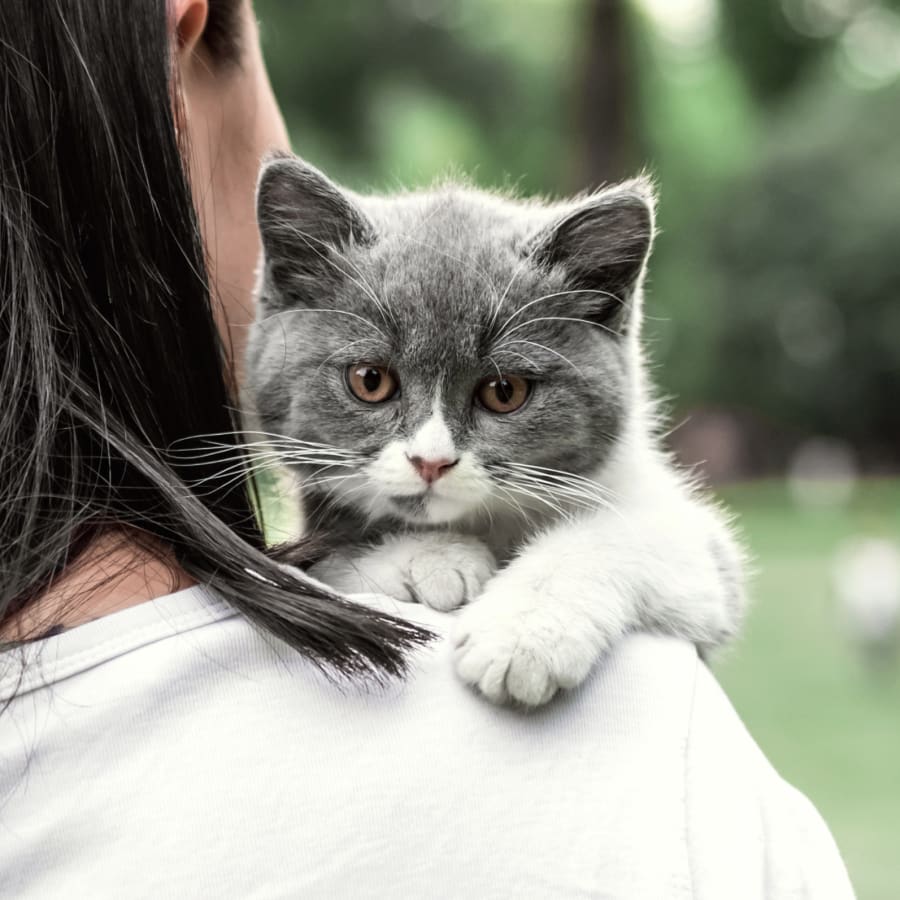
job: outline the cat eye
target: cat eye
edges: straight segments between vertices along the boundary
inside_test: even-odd
[[[346,381],[349,389],[356,398],[364,402],[374,404],[382,403],[394,397],[399,389],[399,383],[395,375],[388,369],[384,367],[366,364],[357,364],[349,367],[346,371]]]
[[[492,377],[482,380],[476,390],[476,400],[486,409],[495,413],[511,413],[522,407],[530,395],[532,386],[530,381],[520,376],[512,375],[503,375],[496,377]]]

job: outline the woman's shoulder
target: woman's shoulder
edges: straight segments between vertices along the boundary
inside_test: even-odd
[[[253,628],[212,591],[201,587],[192,587],[106,616],[0,656],[0,700],[80,679],[104,681],[108,670],[126,670],[137,684],[145,668],[152,677],[148,683],[156,684],[165,673],[178,674],[181,681],[198,665],[215,659],[228,660],[227,671],[280,680],[303,675],[295,686],[303,693],[302,685],[315,694],[333,694],[334,702],[345,703],[349,698],[365,696],[370,704],[379,696],[387,709],[413,702],[416,694],[432,691],[504,715],[454,680],[449,632],[453,617],[428,608],[377,597],[365,599],[379,609],[417,622],[435,633],[436,641],[412,655],[410,677],[404,681],[356,685],[331,679],[297,654]],[[515,710],[512,715],[537,727],[545,718],[555,718],[609,703],[611,721],[631,722],[633,717],[621,715],[631,702],[668,709],[667,724],[683,727],[699,665],[694,648],[683,642],[663,636],[633,633],[612,649],[585,689],[562,696],[544,710],[527,714]],[[227,685],[229,678],[218,678],[219,685]]]
[[[691,727],[697,680],[710,677],[690,644],[664,636],[638,633],[627,636],[608,653],[586,684],[577,690],[561,694],[545,707],[532,711],[493,706],[455,678],[451,640],[452,616],[421,606],[375,597],[365,599],[382,610],[414,621],[433,631],[436,640],[412,654],[409,676],[404,680],[358,683],[334,678],[248,623],[208,589],[193,587],[107,616],[0,657],[0,701],[16,696],[20,708],[30,694],[36,708],[53,698],[69,698],[77,710],[85,698],[112,707],[124,697],[141,698],[145,706],[162,712],[169,704],[198,693],[251,719],[278,703],[291,712],[288,722],[303,719],[306,735],[338,728],[345,736],[364,722],[357,713],[381,719],[413,740],[443,732],[453,735],[478,730],[484,747],[492,741],[564,747],[569,755],[578,743],[601,755],[607,767],[618,768],[639,757],[653,756],[657,768],[667,756],[680,765]],[[268,701],[261,709],[254,692],[263,691]]]

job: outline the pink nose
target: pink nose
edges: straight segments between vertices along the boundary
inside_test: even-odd
[[[439,459],[429,460],[424,459],[418,456],[407,457],[411,463],[416,469],[424,481],[429,485],[441,477],[454,466],[457,464],[458,460]]]

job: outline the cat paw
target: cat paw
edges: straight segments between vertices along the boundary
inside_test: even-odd
[[[548,703],[560,689],[574,688],[583,681],[606,648],[607,642],[601,640],[592,624],[576,611],[554,603],[547,597],[528,589],[512,592],[498,584],[496,589],[489,585],[487,591],[473,604],[459,614],[453,636],[456,672],[461,679],[474,687],[489,700],[497,704],[516,703],[529,707],[536,707]]]
[[[496,561],[490,550],[478,539],[462,535],[424,533],[388,536],[379,544],[362,551],[356,556],[336,555],[313,567],[311,574],[337,590],[347,593],[382,593],[401,600],[418,602],[441,611],[449,611],[465,604],[477,596],[496,570]]]

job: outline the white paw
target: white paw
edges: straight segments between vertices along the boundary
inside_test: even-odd
[[[593,621],[575,606],[557,602],[536,587],[527,587],[501,575],[491,583],[478,601],[460,613],[453,635],[456,671],[463,681],[475,687],[488,699],[496,703],[516,702],[528,706],[537,706],[547,703],[560,689],[573,688],[583,681],[608,645]]]
[[[419,602],[441,611],[453,610],[475,598],[496,569],[496,562],[490,550],[478,539],[461,535],[429,532],[387,536],[381,543],[354,556],[337,554],[312,567],[311,575],[344,593],[382,593],[398,599]]]

